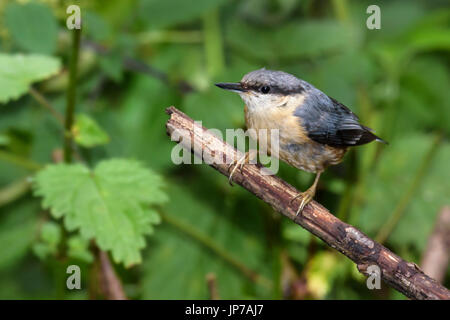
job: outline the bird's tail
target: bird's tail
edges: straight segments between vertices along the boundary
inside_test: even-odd
[[[385,144],[388,145],[389,143],[376,135],[374,133],[373,129],[372,129],[368,127],[362,126],[366,131],[365,134],[366,135],[365,140],[369,140],[367,141],[369,142],[374,140]]]

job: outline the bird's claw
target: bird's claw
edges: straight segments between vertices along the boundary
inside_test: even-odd
[[[232,182],[232,178],[237,168],[242,172],[244,165],[250,162],[250,158],[252,158],[255,156],[254,155],[253,151],[247,151],[244,156],[237,161],[233,161],[228,167],[228,172],[233,167],[229,176],[229,178],[228,180],[230,185],[233,186]]]
[[[237,168],[239,167],[239,168],[242,173],[243,164],[244,166],[245,162],[239,163],[241,161],[236,161],[238,162],[234,162],[228,167],[228,171],[230,171],[231,167],[233,167],[229,176],[229,178],[228,180],[230,185],[233,186],[232,179],[233,176]]]
[[[300,193],[290,200],[290,204],[292,204],[293,201],[298,198],[301,198],[301,202],[296,213],[296,217],[302,212],[306,205],[312,201],[314,197],[314,194],[312,190],[309,189],[304,192]]]

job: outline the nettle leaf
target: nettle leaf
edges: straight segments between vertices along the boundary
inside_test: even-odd
[[[10,100],[18,98],[29,90],[29,87],[32,83],[43,80],[59,72],[61,65],[59,59],[53,57],[34,54],[30,55],[14,54],[15,55],[0,54],[0,103],[5,103]]]
[[[70,231],[79,229],[82,237],[86,239],[95,239],[99,247],[103,250],[111,250],[114,261],[118,263],[123,262],[127,267],[141,262],[140,250],[145,247],[144,235],[152,233],[153,229],[152,225],[159,223],[159,217],[156,211],[148,206],[166,202],[167,196],[162,189],[163,183],[162,178],[153,172],[145,168],[138,161],[122,159],[112,159],[100,162],[93,171],[81,164],[62,164],[50,165],[38,173],[35,178],[34,185],[35,194],[44,198],[42,203],[43,207],[50,210],[52,215],[56,218],[64,217],[65,226]]]
[[[72,128],[72,132],[74,136],[74,140],[80,145],[84,147],[92,147],[108,143],[109,141],[109,137],[105,131],[100,127],[96,121],[86,114],[78,114],[76,117],[75,122]]]

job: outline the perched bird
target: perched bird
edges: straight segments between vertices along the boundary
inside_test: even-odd
[[[253,129],[257,133],[262,129],[279,129],[279,158],[296,168],[317,174],[312,186],[292,199],[301,198],[301,203],[297,211],[297,216],[309,202],[313,199],[321,173],[330,165],[335,165],[341,162],[348,148],[368,143],[374,140],[387,143],[374,134],[372,129],[360,124],[356,115],[346,106],[325,94],[309,83],[285,72],[260,69],[246,74],[239,83],[216,83],[217,87],[238,93],[245,103],[245,121],[248,129]],[[235,170],[239,164],[241,168],[249,159],[249,151],[244,158],[237,162],[230,175],[230,183]],[[258,135],[254,133],[253,139],[258,139]]]

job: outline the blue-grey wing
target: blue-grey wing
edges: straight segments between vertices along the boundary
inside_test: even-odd
[[[302,125],[311,139],[319,143],[328,145],[334,147],[344,147],[361,145],[376,140],[385,142],[373,133],[371,129],[360,124],[358,118],[349,108],[332,98],[327,96],[319,90],[315,88],[305,93],[305,98],[302,104],[295,110],[294,115],[299,117]]]

